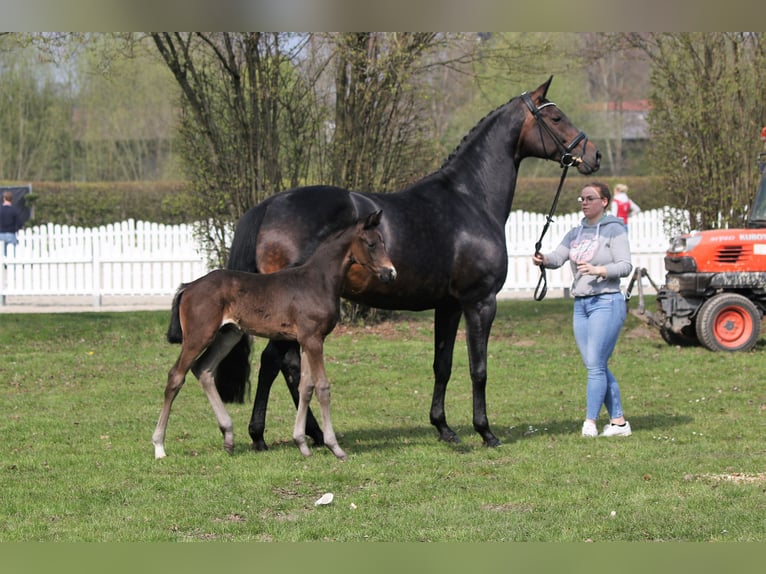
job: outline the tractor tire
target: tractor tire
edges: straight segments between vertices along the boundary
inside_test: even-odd
[[[701,307],[696,320],[696,329],[697,337],[704,347],[712,351],[747,351],[752,349],[758,340],[760,334],[761,314],[756,305],[746,297],[735,293],[721,293],[706,301]]]

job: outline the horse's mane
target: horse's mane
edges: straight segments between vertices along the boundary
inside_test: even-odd
[[[500,105],[489,112],[483,117],[466,133],[458,144],[448,156],[439,168],[439,171],[447,166],[464,146],[467,141],[470,140],[479,127],[483,125],[487,118],[497,113],[500,109],[504,108],[519,97],[515,96],[508,101]]]

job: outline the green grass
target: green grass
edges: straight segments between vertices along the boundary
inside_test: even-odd
[[[301,456],[291,440],[294,411],[281,377],[274,386],[267,421],[269,452],[251,452],[247,428],[252,403],[228,407],[235,423],[235,453],[227,456],[210,406],[192,375],[175,402],[166,439],[167,459],[154,461],[151,439],[167,374],[180,348],[164,342],[167,312],[1,315],[0,324],[2,411],[0,415],[0,542],[23,541],[589,541],[766,541],[766,427],[766,350],[763,339],[752,353],[712,353],[700,348],[674,348],[630,315],[612,361],[634,435],[627,438],[584,440],[579,435],[584,409],[585,374],[571,334],[571,300],[503,301],[494,326],[489,352],[488,414],[502,447],[486,449],[471,426],[471,393],[462,331],[447,397],[447,419],[463,440],[457,445],[441,443],[427,419],[431,396],[431,314],[410,314],[376,328],[340,328],[327,339],[326,360],[333,393],[333,423],[349,459],[343,463],[321,448],[310,459]],[[332,505],[315,507],[313,502],[327,491],[336,495]]]

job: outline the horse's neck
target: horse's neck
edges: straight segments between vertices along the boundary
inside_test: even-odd
[[[336,291],[339,296],[346,275],[351,265],[350,248],[353,237],[353,229],[348,229],[340,234],[321,243],[304,265],[323,278],[322,280],[332,291]]]
[[[481,120],[440,170],[447,175],[454,189],[463,190],[469,194],[483,196],[491,214],[505,222],[510,212],[515,189],[520,158],[515,156],[520,135],[520,126],[512,126],[512,122],[508,115],[513,112],[505,108],[511,104],[507,104]]]

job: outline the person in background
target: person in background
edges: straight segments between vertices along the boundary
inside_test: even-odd
[[[627,225],[629,217],[636,215],[642,210],[634,201],[632,201],[627,194],[628,186],[622,183],[614,185],[614,196],[612,202],[612,214],[623,220],[626,225]]]
[[[579,196],[584,217],[579,225],[568,232],[555,250],[548,254],[534,253],[533,264],[556,269],[569,260],[574,277],[571,292],[574,298],[573,329],[576,342],[587,371],[586,414],[581,433],[583,437],[598,437],[597,422],[602,405],[606,407],[610,420],[600,436],[629,436],[632,431],[624,416],[618,382],[607,366],[627,313],[625,299],[620,287],[620,279],[630,274],[632,266],[627,230],[624,222],[609,212],[611,194],[608,186],[599,182],[592,182],[583,188]]]
[[[3,193],[3,200],[0,209],[0,239],[3,243],[3,254],[7,255],[8,244],[14,245],[18,244],[17,233],[23,226],[22,219],[22,215],[19,209],[13,205],[13,194],[10,190]]]

